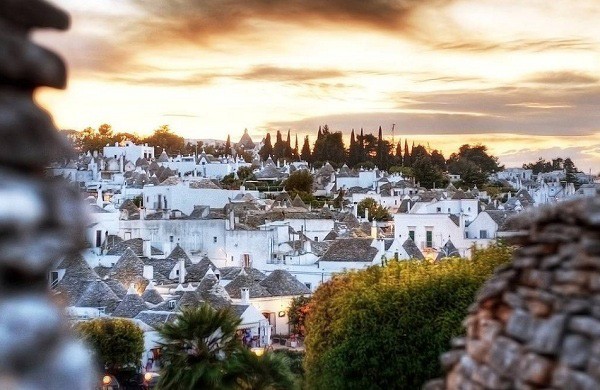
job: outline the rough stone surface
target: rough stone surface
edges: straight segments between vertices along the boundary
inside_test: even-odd
[[[69,144],[58,133],[49,114],[37,106],[33,100],[33,91],[37,86],[64,87],[66,73],[64,64],[57,55],[34,44],[28,37],[31,28],[42,27],[65,29],[70,24],[67,14],[42,0],[1,0],[0,8],[0,200],[0,295],[0,389],[91,389],[97,379],[88,351],[72,340],[59,309],[55,307],[47,292],[47,276],[53,263],[82,247],[86,222],[84,208],[77,191],[66,184],[44,177],[43,172],[49,163],[68,157],[71,152]]]
[[[437,388],[452,389],[537,389],[541,388],[564,389],[600,389],[600,197],[576,199],[548,207],[541,207],[520,214],[506,223],[510,231],[508,241],[520,247],[515,250],[512,263],[497,270],[492,278],[482,287],[469,311],[469,316],[464,322],[467,336],[452,345],[453,350],[442,356],[443,368],[446,374],[441,385],[439,381],[432,382]]]

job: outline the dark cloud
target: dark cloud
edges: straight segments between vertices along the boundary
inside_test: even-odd
[[[566,71],[562,71],[558,72],[547,72],[534,74],[530,77],[525,79],[525,81],[542,84],[573,84],[577,85],[582,84],[596,84],[600,80],[596,77],[588,74],[578,72]]]
[[[414,11],[420,7],[437,6],[450,2],[450,0],[288,0],[155,0],[135,0],[136,4],[150,15],[145,21],[146,32],[154,31],[156,37],[181,38],[197,42],[216,36],[226,35],[250,29],[251,20],[262,20],[291,23],[302,26],[319,25],[341,25],[345,27],[362,26],[379,29],[399,31],[407,30],[413,27],[410,18]],[[274,31],[275,35],[282,31]]]
[[[266,124],[270,127],[296,129],[300,130],[313,129],[327,122],[332,128],[349,132],[353,128],[377,129],[381,124],[388,135],[392,123],[396,123],[396,131],[412,134],[477,134],[506,133],[536,135],[589,135],[600,131],[600,87],[544,90],[533,88],[520,88],[506,87],[479,91],[456,91],[421,94],[398,94],[391,97],[399,104],[397,110],[385,112],[342,113],[334,115],[311,117],[295,122],[278,122]]]
[[[437,41],[435,36],[433,39],[427,38],[421,38],[427,43],[436,50],[446,50],[470,52],[513,51],[519,51],[542,52],[560,50],[573,50],[582,51],[595,50],[596,44],[588,40],[575,38],[570,39],[558,38],[542,40],[533,40],[523,39],[501,42],[497,42],[478,40],[474,40],[470,38],[457,39],[450,41]]]
[[[339,70],[329,70],[325,69],[321,70],[294,68],[288,68],[276,67],[265,65],[257,66],[244,73],[237,75],[236,77],[242,80],[288,82],[293,82],[319,80],[346,76],[346,73]]]

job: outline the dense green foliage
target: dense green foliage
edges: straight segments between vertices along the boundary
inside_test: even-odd
[[[368,197],[360,201],[357,205],[357,209],[358,215],[363,216],[365,215],[365,211],[368,210],[368,217],[369,221],[374,221],[372,220],[381,221],[387,221],[391,219],[391,216],[388,210],[374,199],[369,197]]]
[[[496,246],[488,249],[475,251],[471,260],[451,259],[433,263],[422,261],[392,261],[385,267],[374,266],[366,270],[342,274],[321,285],[313,295],[306,327],[306,347],[305,368],[308,389],[419,389],[425,381],[441,374],[438,359],[439,354],[448,349],[451,338],[463,333],[461,323],[476,292],[497,266],[509,261],[511,249],[503,246]]]
[[[182,311],[175,322],[163,325],[159,330],[163,341],[163,358],[165,362],[161,370],[160,389],[190,390],[197,389],[289,389],[293,387],[293,379],[288,362],[280,356],[268,353],[258,357],[244,347],[236,337],[236,331],[241,321],[228,309],[214,310],[208,305],[192,308],[187,308]]]
[[[120,318],[104,318],[85,322],[78,323],[75,328],[80,337],[91,347],[102,370],[106,369],[111,372],[116,372],[125,368],[134,368],[140,366],[142,354],[144,351],[144,338],[143,331],[132,321]]]
[[[301,170],[292,172],[283,184],[288,192],[303,193],[312,193],[313,178],[310,172],[306,170]]]

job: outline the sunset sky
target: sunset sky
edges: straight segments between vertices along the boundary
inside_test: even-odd
[[[375,133],[380,124],[388,137],[395,123],[395,138],[427,143],[449,154],[465,143],[484,143],[509,167],[542,157],[571,157],[579,168],[600,172],[600,1],[596,0],[171,0],[53,0],[73,15],[71,31],[36,33],[35,40],[60,52],[69,63],[70,81],[66,91],[42,90],[36,95],[40,103],[51,111],[59,128],[79,130],[109,122],[115,130],[146,134],[165,123],[175,131],[186,138],[239,138],[246,127],[257,140],[268,130],[312,135],[322,123],[348,134],[353,128]]]

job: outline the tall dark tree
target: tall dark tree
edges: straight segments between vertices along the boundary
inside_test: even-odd
[[[312,158],[310,146],[309,141],[309,136],[305,136],[303,145],[301,151],[300,156],[302,160],[307,162],[310,163],[312,162]]]
[[[327,125],[324,125],[321,134],[321,138],[315,142],[312,155],[314,161],[330,161],[340,165],[346,161],[346,152],[343,141],[342,132],[330,132]]]
[[[399,141],[396,146],[395,157],[395,165],[401,166],[403,165],[402,146],[401,141]]]
[[[299,147],[297,133],[295,136],[295,146],[292,153],[292,157],[295,159],[298,159],[299,157]]]
[[[230,135],[228,134],[225,145],[225,155],[233,155],[231,145]]]
[[[411,156],[409,152],[407,139],[405,139],[404,147],[403,166],[408,167],[409,167],[412,165],[412,161]]]
[[[578,184],[579,182],[577,178],[577,175],[578,171],[573,162],[570,158],[566,158],[564,161],[563,166],[565,172],[566,178],[565,178],[567,183],[573,183]]]
[[[380,170],[388,170],[391,164],[391,145],[388,141],[383,139],[381,126],[379,126],[377,143],[376,158],[376,163]]]
[[[352,129],[350,140],[350,143],[348,153],[348,165],[351,167],[357,166],[356,165],[361,162],[360,149],[360,145],[359,141],[356,140],[354,129]]]
[[[322,137],[322,130],[320,125],[318,131],[317,136],[317,140],[321,139]]]
[[[366,155],[364,141],[364,135],[363,128],[361,128],[360,135],[358,138],[358,150],[359,162],[363,162],[366,161]]]
[[[276,134],[276,141],[273,147],[273,159],[276,161],[285,157],[287,142],[283,141],[283,139],[280,131],[278,130]]]
[[[272,146],[270,133],[267,133],[264,142],[263,147],[259,150],[259,155],[262,161],[266,161],[269,157],[273,155],[273,146]]]
[[[439,150],[436,149],[431,152],[431,160],[434,165],[438,167],[441,171],[445,172],[446,170],[446,160],[443,155]]]
[[[483,145],[473,145],[465,144],[460,147],[458,153],[453,153],[450,157],[447,162],[448,171],[452,174],[457,174],[461,176],[461,180],[469,187],[476,185],[480,188],[487,181],[487,177],[492,173],[502,170],[504,167],[499,165],[497,157],[487,154],[487,147]]]
[[[446,184],[446,180],[442,172],[432,161],[431,157],[419,155],[413,162],[412,169],[415,180],[420,183],[420,185],[428,189],[436,187],[438,188]]]

